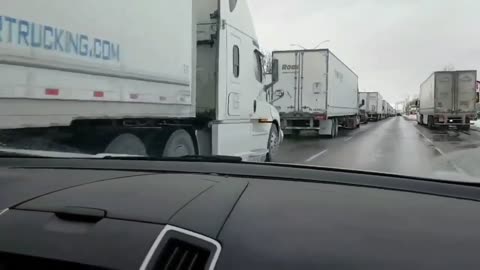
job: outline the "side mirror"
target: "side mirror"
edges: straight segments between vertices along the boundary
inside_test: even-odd
[[[478,91],[476,94],[476,102],[479,103],[480,103],[480,94]]]
[[[279,81],[279,63],[278,59],[273,59],[272,62],[272,82],[269,84],[264,86],[263,90],[266,91],[268,91],[269,88],[272,88],[273,90],[273,86]]]
[[[285,91],[281,89],[277,89],[279,90],[275,90],[274,95],[273,93],[274,96],[271,102],[272,103],[273,103],[279,100],[285,96]]]
[[[365,104],[365,99],[362,99],[361,107],[362,106],[366,105]]]
[[[275,83],[279,81],[279,63],[278,59],[273,59],[272,62],[272,83]]]
[[[281,89],[277,89],[279,90],[276,90],[274,94],[276,98],[280,98],[284,96],[285,95],[285,91]]]

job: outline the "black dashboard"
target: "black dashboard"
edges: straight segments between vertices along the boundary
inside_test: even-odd
[[[343,269],[478,269],[480,264],[476,248],[480,242],[480,215],[480,187],[474,184],[444,182],[398,176],[323,168],[299,167],[285,165],[232,163],[43,159],[0,159],[0,269],[24,269],[32,265],[52,269]]]

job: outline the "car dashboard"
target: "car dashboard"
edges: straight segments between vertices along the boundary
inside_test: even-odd
[[[372,173],[348,171],[329,168],[315,168],[265,164],[96,160],[36,159],[0,159],[0,269],[25,269],[33,266],[54,269],[411,269],[477,269],[479,264],[476,248],[480,242],[479,226],[480,188],[474,184],[463,184]]]

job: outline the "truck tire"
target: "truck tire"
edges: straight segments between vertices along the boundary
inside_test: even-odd
[[[277,125],[273,124],[270,130],[268,145],[268,151],[267,156],[265,162],[270,162],[275,161],[276,153],[278,152],[280,137],[279,131]]]
[[[105,148],[104,152],[108,154],[123,154],[130,155],[147,156],[146,148],[142,140],[135,135],[130,133],[126,133],[118,136],[110,142],[108,146]]]
[[[428,129],[433,129],[434,127],[434,121],[433,116],[428,116],[427,125]]]
[[[195,155],[196,153],[195,147],[192,138],[188,132],[182,129],[180,129],[173,132],[169,137],[163,149],[163,153],[162,157],[180,157],[192,155]]]

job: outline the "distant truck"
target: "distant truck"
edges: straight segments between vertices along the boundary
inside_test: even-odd
[[[278,61],[279,71],[278,82],[272,87],[270,101],[280,113],[281,119],[281,126],[285,134],[297,134],[305,130],[315,131],[320,135],[328,135],[333,138],[337,136],[339,125],[348,128],[358,128],[360,124],[358,97],[358,76],[328,49],[317,50],[273,51],[273,59]]]
[[[361,92],[361,97],[360,101],[365,105],[359,108],[363,108],[366,110],[367,116],[369,121],[378,121],[384,118],[383,102],[383,98],[380,93],[376,92]]]
[[[360,120],[361,123],[364,124],[368,123],[369,119],[367,112],[367,106],[366,102],[368,97],[368,93],[364,92],[359,92],[358,97],[359,110]]]
[[[419,99],[417,103],[417,122],[422,125],[426,125],[430,128],[442,126],[455,126],[459,129],[464,130],[469,130],[471,123],[476,117],[476,113],[475,104],[477,100],[476,87],[477,71],[444,71],[434,72],[420,87],[420,92]]]
[[[391,104],[387,102],[387,117],[391,117],[395,116],[395,110]]]
[[[54,8],[48,8],[49,1],[0,0],[3,8],[0,19],[0,67],[2,74],[0,85],[0,130],[10,129],[8,145],[15,144],[29,148],[35,137],[49,138],[40,146],[66,145],[83,153],[99,153],[143,155],[158,157],[175,157],[189,155],[225,155],[242,157],[246,161],[262,161],[270,158],[281,139],[279,114],[265,99],[261,53],[247,1],[209,0],[152,1],[140,0],[133,3],[127,0],[97,1],[94,8],[71,0],[55,1]]]
[[[383,100],[382,103],[382,112],[381,119],[386,119],[388,116],[388,107],[389,105],[387,101],[385,100]]]

